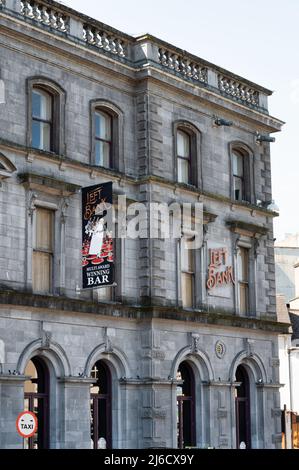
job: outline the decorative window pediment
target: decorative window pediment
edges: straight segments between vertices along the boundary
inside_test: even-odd
[[[17,170],[13,163],[4,155],[1,152],[0,154],[0,180],[11,177],[16,170]]]
[[[39,175],[31,173],[26,173],[18,175],[23,184],[28,188],[34,190],[38,190],[42,192],[58,196],[69,196],[78,192],[81,188],[81,187],[72,183],[67,182],[63,181],[47,176]]]
[[[267,234],[269,230],[266,227],[235,220],[230,220],[232,221],[227,221],[227,224],[230,228],[232,232],[236,233],[253,238],[258,238],[263,235]]]

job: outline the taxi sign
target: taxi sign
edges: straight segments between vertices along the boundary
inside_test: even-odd
[[[36,432],[37,430],[38,424],[36,416],[33,412],[27,411],[26,411],[19,414],[16,421],[16,427],[18,432],[21,437],[25,438],[29,438],[33,436]]]

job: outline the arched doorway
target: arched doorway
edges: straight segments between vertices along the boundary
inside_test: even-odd
[[[111,400],[111,390],[112,388],[111,373],[108,367],[104,362],[100,360],[92,367],[91,375],[95,380],[94,384],[91,387],[91,396],[90,400],[91,404],[91,439],[93,443],[93,448],[96,449],[102,446],[108,448],[112,448],[112,423]]]
[[[49,448],[49,371],[47,366],[41,358],[36,356],[31,359],[28,363],[25,370],[25,376],[31,376],[30,380],[25,381],[24,390],[24,410],[34,412],[38,421],[38,428],[36,434],[30,438],[24,440],[24,447],[31,449],[45,449]]]
[[[177,387],[177,442],[178,448],[192,447],[196,445],[195,420],[195,382],[193,370],[187,362],[182,362],[178,369],[177,376],[177,380],[181,382]]]
[[[240,365],[236,371],[236,381],[241,384],[235,388],[235,397],[236,419],[236,428],[237,448],[251,448],[251,430],[250,407],[250,383],[248,374],[244,366]]]

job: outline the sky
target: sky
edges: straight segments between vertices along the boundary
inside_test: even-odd
[[[91,0],[62,0],[64,4],[131,35],[149,33],[261,85],[275,92],[269,99],[269,108],[270,114],[286,122],[281,133],[271,134],[276,138],[276,142],[271,144],[272,166],[272,182],[273,198],[280,209],[280,216],[274,220],[275,237],[279,240],[283,239],[285,233],[299,233],[299,189],[299,164],[297,144],[299,133],[299,59],[298,55],[299,43],[299,0],[177,0],[151,0],[144,2],[133,0],[114,0],[110,2]]]

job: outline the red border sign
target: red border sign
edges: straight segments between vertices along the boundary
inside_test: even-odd
[[[17,431],[21,437],[25,438],[29,438],[33,436],[36,432],[37,431],[38,423],[36,415],[33,412],[29,411],[24,411],[26,412],[21,412],[18,416],[16,421],[16,425]],[[31,427],[26,427],[26,433],[22,432],[22,427],[20,426],[29,426]],[[31,425],[32,419],[30,418],[33,418],[34,424],[33,423],[33,428],[31,428],[32,424]],[[22,423],[21,424],[22,417],[24,422]],[[27,419],[25,419],[26,414],[27,415]],[[28,421],[28,423],[25,422]]]

